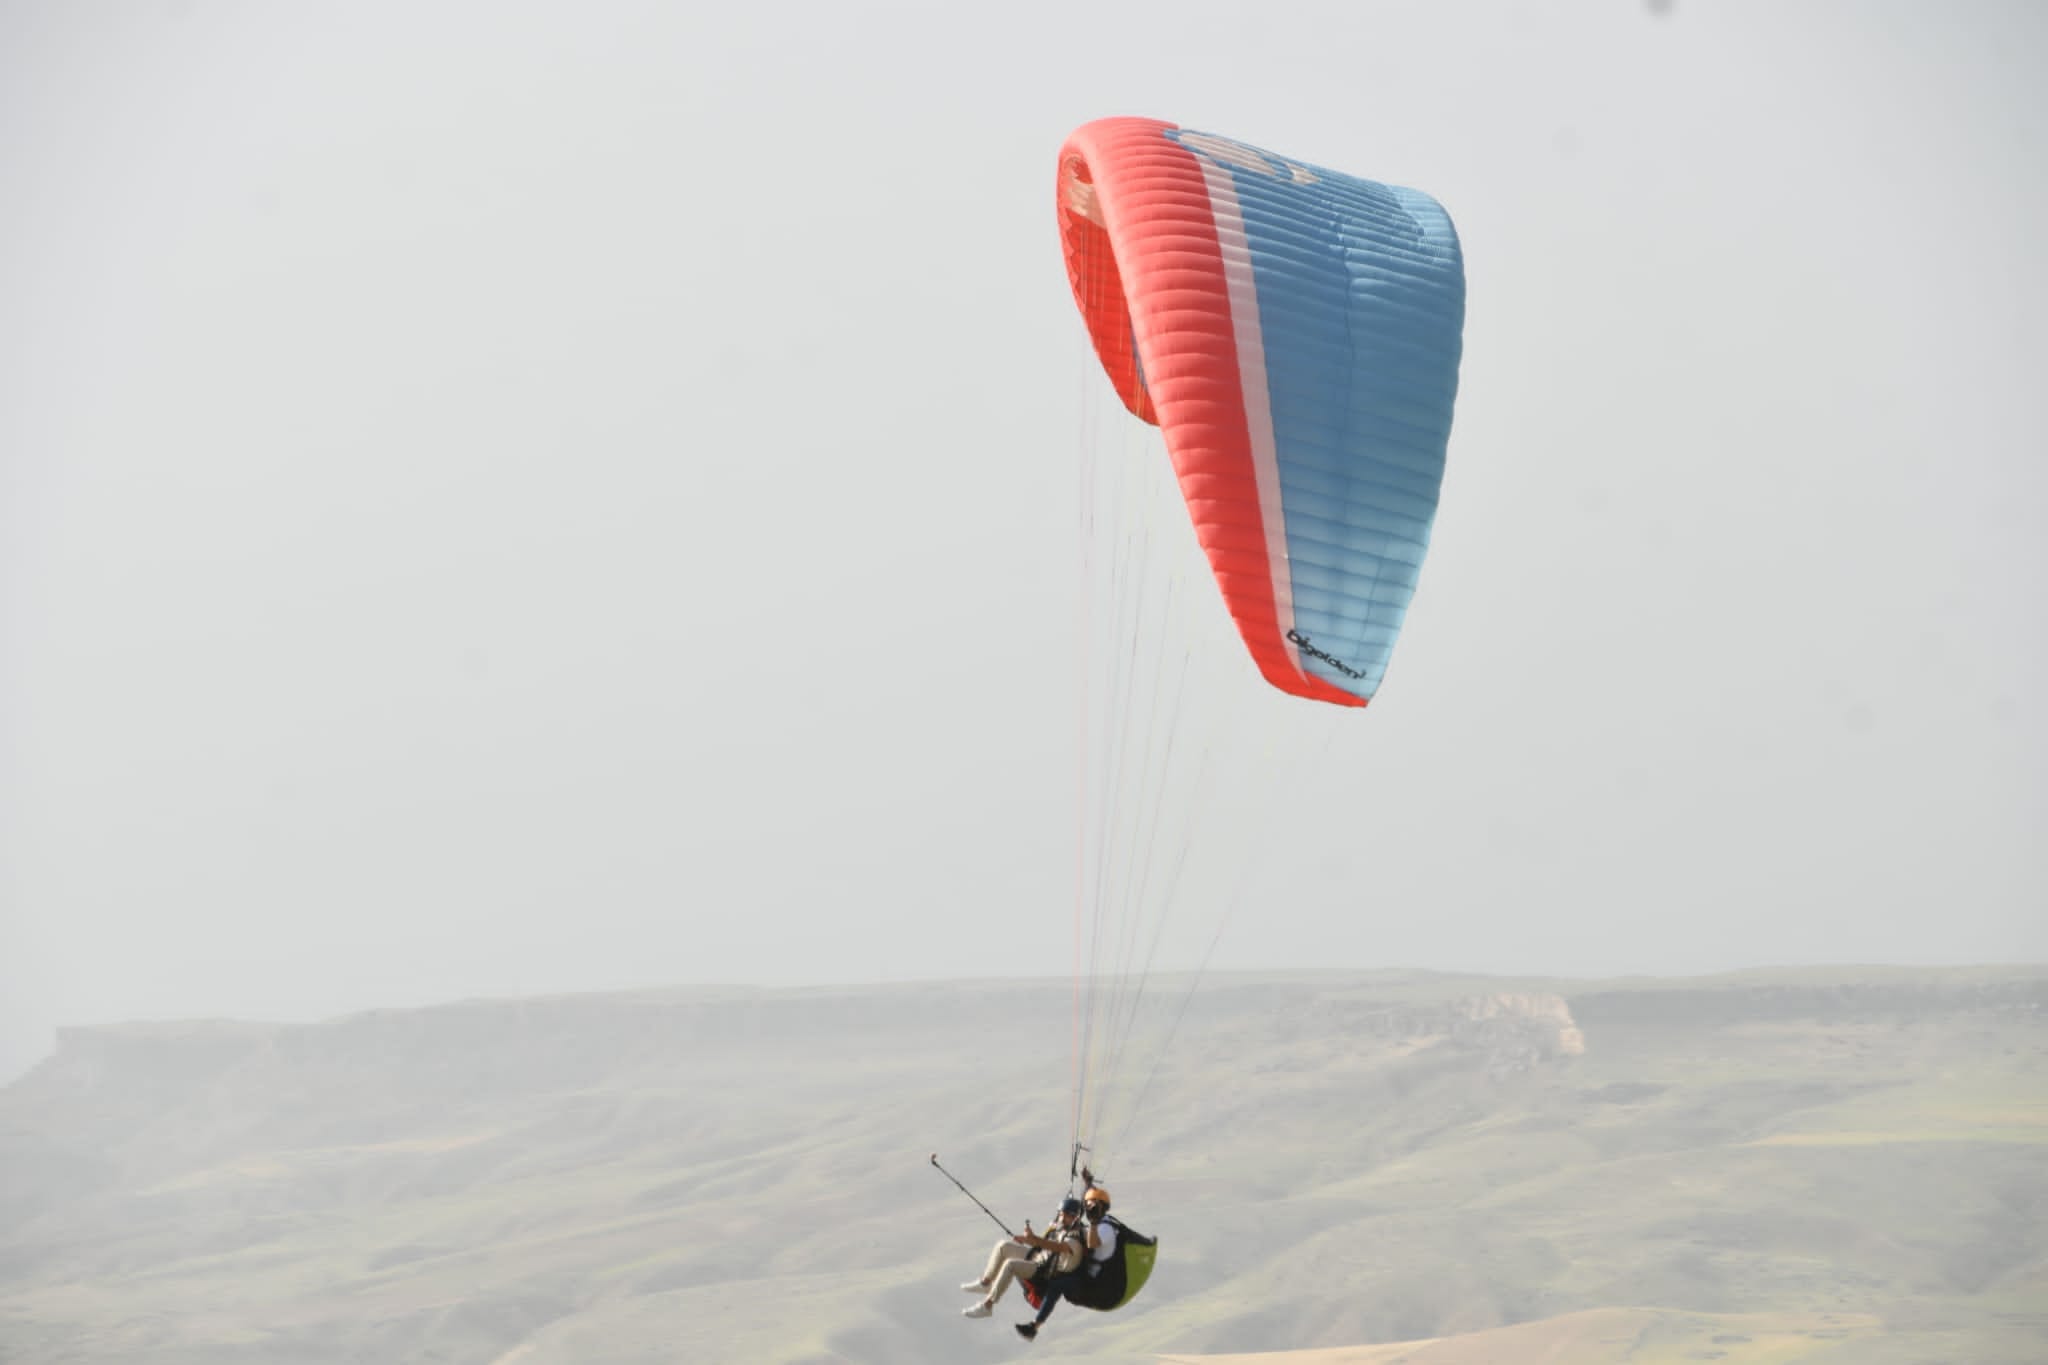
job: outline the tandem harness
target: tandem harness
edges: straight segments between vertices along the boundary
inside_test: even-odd
[[[1117,1233],[1116,1247],[1108,1260],[1100,1262],[1088,1261],[1092,1272],[1083,1283],[1065,1293],[1068,1302],[1098,1311],[1111,1311],[1129,1302],[1143,1287],[1152,1271],[1156,1256],[1156,1239],[1135,1231],[1111,1214],[1101,1220],[1114,1226]],[[1034,1308],[1042,1306],[1045,1288],[1037,1279],[1023,1282],[1023,1293]]]

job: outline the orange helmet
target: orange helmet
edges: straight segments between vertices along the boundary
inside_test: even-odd
[[[1091,1186],[1086,1189],[1083,1197],[1085,1205],[1092,1209],[1099,1209],[1106,1212],[1111,1206],[1111,1199],[1109,1193],[1104,1189],[1098,1186]]]

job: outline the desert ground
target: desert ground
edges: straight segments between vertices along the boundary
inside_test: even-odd
[[[471,1002],[297,1024],[195,1020],[67,1030],[49,1060],[0,1091],[0,1358],[43,1365],[326,1365],[341,1362],[609,1365],[613,1362],[878,1362],[919,1365],[1018,1359],[1310,1365],[1465,1365],[1496,1361],[2035,1365],[2048,1357],[2048,968],[1910,970],[1842,967],[1672,980],[1563,981],[1337,972],[1216,976],[1197,989],[1103,1175],[1130,1223],[1160,1238],[1160,1266],[1140,1299],[1113,1315],[1062,1307],[1034,1346],[1010,1333],[1021,1304],[966,1322],[958,1282],[976,1271],[997,1230],[928,1164],[932,1151],[1010,1222],[1043,1215],[1065,1190],[1070,1081],[1066,983],[997,981],[800,990],[711,989]]]

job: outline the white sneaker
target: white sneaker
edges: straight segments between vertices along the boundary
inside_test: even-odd
[[[986,1297],[989,1285],[981,1281],[972,1281],[964,1282],[959,1286],[962,1291],[975,1293]]]
[[[990,1301],[985,1298],[974,1305],[962,1310],[962,1316],[968,1318],[985,1318],[991,1315],[993,1306]]]

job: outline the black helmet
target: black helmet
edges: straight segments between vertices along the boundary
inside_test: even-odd
[[[1070,1216],[1079,1215],[1083,1210],[1082,1202],[1078,1199],[1071,1197],[1066,1197],[1060,1207],[1061,1213]]]

